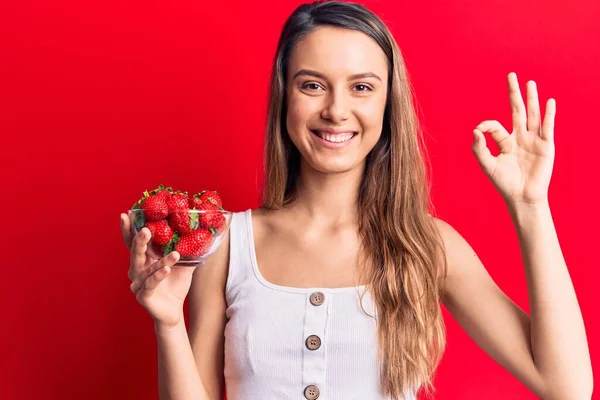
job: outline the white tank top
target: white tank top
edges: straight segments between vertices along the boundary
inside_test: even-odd
[[[225,328],[225,359],[224,372],[228,400],[314,399],[325,400],[371,400],[386,399],[381,393],[377,355],[376,321],[361,309],[359,294],[365,291],[365,286],[338,288],[298,288],[275,285],[267,281],[261,274],[257,265],[250,209],[245,212],[234,213],[230,228],[230,261],[226,289],[227,313],[228,321]],[[364,309],[372,316],[376,316],[376,306],[367,291],[362,300]],[[415,400],[412,392],[404,399]]]

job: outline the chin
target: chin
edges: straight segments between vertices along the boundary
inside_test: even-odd
[[[339,174],[346,173],[350,172],[359,168],[364,164],[364,160],[359,160],[329,159],[327,160],[311,160],[307,163],[311,168],[321,173],[326,174]]]

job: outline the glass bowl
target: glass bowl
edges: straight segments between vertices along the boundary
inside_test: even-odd
[[[232,212],[218,209],[212,210],[203,210],[189,209],[170,212],[166,218],[156,221],[151,221],[146,218],[143,209],[130,209],[128,213],[131,223],[131,230],[135,236],[143,227],[147,227],[151,233],[151,239],[148,244],[147,255],[157,260],[176,250],[181,255],[175,266],[187,266],[194,267],[204,265],[205,261],[218,249],[229,230],[232,218]]]

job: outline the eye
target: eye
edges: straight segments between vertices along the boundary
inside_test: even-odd
[[[320,90],[318,89],[323,87],[319,84],[315,82],[307,82],[301,85],[302,90],[303,89],[310,90]]]
[[[365,84],[357,84],[355,87],[356,90],[357,88],[357,91],[362,92],[368,91],[372,91],[372,88],[369,86]]]

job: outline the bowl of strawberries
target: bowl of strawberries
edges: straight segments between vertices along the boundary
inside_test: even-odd
[[[231,222],[232,212],[225,210],[222,205],[222,201],[217,191],[211,190],[204,190],[191,196],[186,192],[159,185],[156,189],[149,191],[144,191],[143,195],[128,212],[131,222],[132,231],[135,236],[144,226],[151,232],[151,239],[148,245],[147,253],[154,259],[160,259],[175,250],[181,255],[175,266],[201,266],[218,249],[227,233]]]

